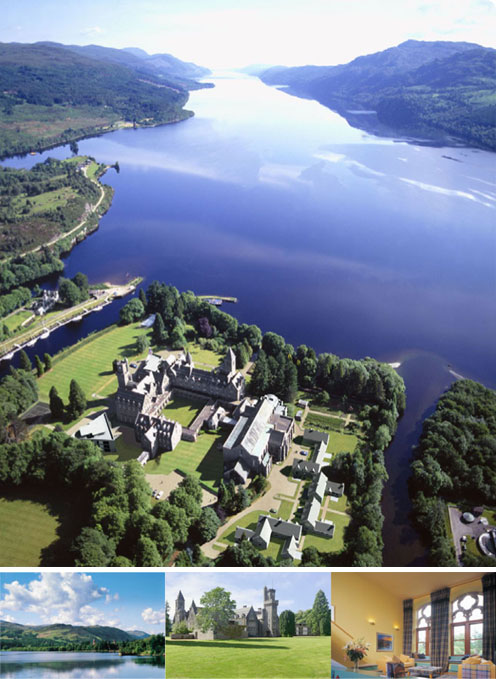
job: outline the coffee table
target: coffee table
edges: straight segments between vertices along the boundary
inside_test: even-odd
[[[409,676],[422,677],[428,677],[429,679],[433,679],[433,677],[440,675],[442,671],[442,667],[430,666],[416,666],[408,669]]]

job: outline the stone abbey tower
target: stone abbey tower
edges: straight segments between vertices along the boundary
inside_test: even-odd
[[[266,617],[266,622],[267,628],[271,636],[280,637],[279,628],[279,617],[277,613],[278,601],[275,597],[275,589],[264,587],[264,617]]]

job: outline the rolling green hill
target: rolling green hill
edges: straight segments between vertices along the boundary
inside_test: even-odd
[[[410,40],[395,47],[370,55],[362,56],[345,65],[333,66],[307,66],[294,68],[274,67],[261,74],[261,79],[268,84],[286,85],[290,93],[312,98],[340,113],[353,125],[374,133],[392,134],[397,131],[409,134],[434,136],[441,139],[451,135],[467,143],[496,151],[496,50],[464,42],[425,42]],[[362,111],[375,111],[378,116],[362,115]]]
[[[55,645],[59,646],[107,641],[114,642],[133,641],[139,637],[150,636],[143,632],[128,632],[114,627],[100,626],[76,626],[65,624],[57,624],[37,626],[22,625],[4,621],[0,621],[0,644],[3,649],[18,647],[31,647],[44,648]]]
[[[57,44],[38,44],[0,43],[0,157],[31,151],[37,151],[87,136],[98,134],[125,126],[147,126],[179,121],[193,114],[183,108],[188,98],[187,90],[176,84],[169,86],[161,78],[141,74],[125,65],[80,54]]]

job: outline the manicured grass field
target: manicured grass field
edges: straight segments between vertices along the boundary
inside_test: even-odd
[[[335,455],[336,454],[342,452],[348,452],[352,453],[354,452],[358,442],[358,437],[352,434],[348,434],[340,432],[329,431],[330,438],[327,450]]]
[[[0,566],[36,566],[41,565],[41,551],[57,539],[57,530],[60,524],[58,517],[51,512],[45,504],[29,499],[17,499],[13,496],[0,498]]]
[[[223,641],[166,641],[166,675],[168,679],[245,679],[327,679],[330,675],[330,637],[261,638]]]
[[[196,416],[202,408],[202,404],[198,401],[194,402],[182,397],[174,397],[165,407],[162,412],[163,416],[169,419],[179,422],[182,426],[187,427],[192,423]]]
[[[344,495],[335,502],[330,500],[329,503],[329,510],[335,510],[343,512],[345,512],[347,507],[347,498],[346,494],[342,494]]]
[[[203,485],[210,490],[214,491],[222,477],[223,467],[223,456],[222,449],[217,448],[223,437],[213,433],[201,432],[196,443],[180,441],[174,451],[167,452],[148,462],[145,467],[145,473],[168,474],[176,469],[188,474],[196,476]]]
[[[305,425],[310,427],[317,428],[321,428],[326,430],[335,429],[341,430],[344,425],[344,421],[338,417],[334,417],[331,413],[327,414],[320,414],[309,412],[305,419]]]
[[[135,342],[137,337],[151,331],[139,327],[139,323],[124,326],[115,326],[109,331],[100,335],[78,347],[73,352],[67,352],[53,362],[53,368],[38,380],[39,396],[40,400],[47,402],[50,388],[55,385],[61,398],[67,403],[69,390],[70,380],[75,379],[83,389],[89,402],[93,399],[92,394],[97,393],[101,397],[105,397],[117,390],[117,379],[112,370],[112,363],[115,358],[135,356]]]

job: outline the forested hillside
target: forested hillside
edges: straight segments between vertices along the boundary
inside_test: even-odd
[[[188,98],[188,92],[179,86],[169,87],[157,78],[145,78],[126,66],[81,55],[59,45],[2,43],[0,47],[0,157],[46,148],[86,136],[102,133],[123,125],[153,125],[181,120],[192,114],[183,108]]]
[[[292,93],[313,98],[344,115],[352,125],[377,133],[381,124],[403,133],[434,136],[451,135],[468,143],[496,151],[496,51],[470,43],[442,42],[423,42],[410,40],[396,47],[374,54],[360,57],[345,65],[333,66],[309,66],[294,68],[274,67],[261,74],[261,79],[268,84],[286,85]],[[368,116],[355,116],[351,110],[372,110],[377,112],[377,120]]]

